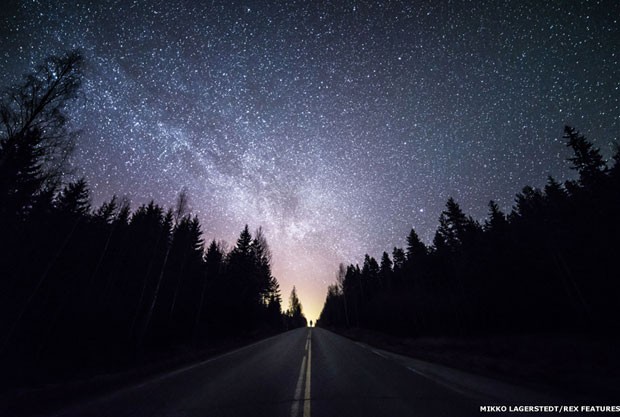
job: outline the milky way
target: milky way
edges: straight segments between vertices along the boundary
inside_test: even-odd
[[[78,174],[87,177],[96,206],[113,194],[130,195],[134,207],[151,199],[170,206],[181,188],[188,187],[193,211],[200,217],[206,239],[225,239],[231,246],[245,224],[264,227],[274,255],[274,271],[286,296],[295,284],[310,319],[318,316],[327,284],[332,282],[339,262],[359,262],[365,252],[375,256],[402,245],[411,226],[429,243],[446,200],[452,195],[473,218],[484,219],[490,198],[509,211],[515,194],[524,185],[542,186],[550,174],[561,180],[574,176],[564,161],[568,151],[561,139],[563,125],[570,124],[584,132],[608,157],[620,130],[620,1],[535,1],[300,2],[97,1],[36,1],[10,2],[0,12],[0,66],[3,87],[11,84],[47,56],[79,47],[87,59],[82,98],[69,109],[72,126],[81,130],[73,162]]]

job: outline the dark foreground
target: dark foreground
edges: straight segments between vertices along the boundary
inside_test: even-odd
[[[514,403],[473,394],[467,389],[461,389],[468,381],[454,386],[432,377],[436,373],[426,364],[404,363],[384,352],[371,349],[323,329],[315,328],[302,328],[285,333],[203,362],[164,375],[135,386],[107,395],[102,398],[46,415],[63,416],[154,416],[285,416],[289,417],[330,416],[463,416],[480,415],[480,406],[487,404],[509,404]]]

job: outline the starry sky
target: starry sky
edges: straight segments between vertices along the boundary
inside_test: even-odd
[[[490,198],[509,211],[515,194],[525,185],[542,186],[550,174],[562,180],[574,177],[563,160],[569,155],[561,138],[563,125],[570,124],[585,133],[609,158],[613,140],[620,137],[620,1],[488,1],[239,1],[157,0],[78,1],[8,0],[0,11],[0,85],[6,88],[48,56],[79,47],[87,61],[81,99],[68,109],[72,127],[81,130],[73,160],[77,174],[88,178],[95,206],[115,194],[130,196],[134,207],[152,199],[168,207],[183,187],[188,189],[192,211],[200,217],[206,239],[224,239],[231,247],[244,225],[264,228],[273,253],[273,270],[281,285],[285,305],[294,284],[309,320],[317,317],[340,262],[361,262],[365,252],[377,257],[394,246],[402,246],[411,226],[429,243],[446,200],[452,195],[468,215],[484,220]]]

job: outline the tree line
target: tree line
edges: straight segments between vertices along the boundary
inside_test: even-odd
[[[567,125],[563,137],[574,155],[567,159],[571,169],[578,171],[578,179],[561,183],[550,176],[543,189],[526,186],[516,196],[512,212],[505,214],[494,201],[489,202],[488,218],[482,223],[465,214],[454,198],[448,199],[431,246],[423,243],[413,228],[407,237],[405,248],[394,247],[391,256],[384,251],[379,261],[366,254],[362,265],[340,265],[336,283],[329,286],[324,306],[317,325],[329,327],[361,327],[406,336],[438,335],[457,336],[497,333],[536,332],[592,332],[609,335],[616,334],[620,328],[617,318],[620,314],[620,271],[617,264],[620,251],[620,151],[618,146],[610,164],[586,137]]]
[[[75,144],[75,135],[67,129],[65,107],[79,94],[83,59],[78,52],[50,57],[20,84],[6,91],[0,103],[0,296],[0,356],[7,372],[5,378],[20,374],[54,372],[67,367],[77,368],[94,362],[104,365],[134,362],[146,353],[180,345],[204,345],[214,341],[246,335],[266,334],[307,325],[295,288],[291,294],[289,310],[283,312],[279,285],[271,270],[271,255],[265,235],[260,227],[253,235],[246,224],[232,250],[215,241],[204,244],[199,219],[189,211],[187,191],[180,191],[174,206],[167,209],[152,201],[133,210],[128,199],[113,196],[99,207],[93,208],[87,182],[83,179],[66,181],[69,170],[67,159]]]

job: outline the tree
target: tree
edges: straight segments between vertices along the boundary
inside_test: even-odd
[[[327,294],[324,306],[322,310],[318,321],[317,322],[317,326],[335,326],[339,327],[346,324],[345,319],[343,319],[341,305],[343,300],[343,296],[338,284],[336,283],[328,286]],[[310,322],[311,326],[312,322]]]
[[[393,265],[393,269],[395,273],[401,272],[403,268],[404,268],[406,260],[406,256],[404,251],[402,248],[394,247],[392,253]]]
[[[66,168],[67,159],[73,147],[73,135],[67,134],[64,110],[69,101],[76,97],[81,83],[83,59],[79,52],[73,51],[61,56],[50,56],[30,74],[26,76],[23,83],[5,92],[4,97],[0,103],[0,170],[9,162],[10,153],[8,150],[15,147],[17,143],[25,140],[35,132],[38,137],[37,149],[41,150],[37,157],[44,183],[50,186],[57,184]]]
[[[24,79],[22,83],[5,91],[0,100],[0,220],[14,226],[15,217],[23,219],[37,203],[48,202],[57,189],[61,175],[67,171],[66,162],[73,145],[73,136],[68,134],[65,129],[66,119],[63,108],[76,96],[81,82],[81,73],[82,59],[80,54],[74,51],[62,56],[51,56]]]
[[[289,297],[289,310],[288,308],[289,313],[293,316],[302,314],[302,306],[297,295],[296,288],[294,285],[293,288]]]
[[[368,281],[373,281],[378,276],[379,270],[379,265],[374,257],[370,257],[367,253],[364,258],[364,262],[362,268],[362,274],[364,278]]]
[[[204,257],[204,277],[200,291],[194,334],[194,338],[204,338],[205,334],[215,338],[218,333],[224,332],[224,327],[226,323],[226,309],[228,302],[227,298],[233,296],[224,279],[224,274],[226,266],[226,255],[223,244],[219,243],[214,239],[209,244]]]
[[[582,185],[587,186],[591,186],[600,179],[602,174],[606,172],[607,168],[599,149],[594,147],[584,136],[570,126],[565,126],[563,138],[567,140],[567,146],[573,150],[575,156],[567,158],[572,164],[571,168],[579,172]]]
[[[620,143],[616,141],[615,143],[614,141],[614,153],[612,157],[613,161],[614,159],[614,164],[610,170],[610,176],[616,180],[616,181],[620,181]]]
[[[411,284],[394,291],[374,291],[372,278],[375,270],[370,255],[365,256],[362,270],[353,264],[346,268],[343,279],[339,273],[337,283],[329,286],[319,325],[340,326],[344,323],[342,301],[347,300],[352,325],[407,336],[442,336],[535,332],[617,332],[620,290],[617,265],[620,203],[620,149],[616,148],[613,167],[608,170],[598,151],[573,129],[567,129],[566,135],[575,154],[570,160],[580,175],[580,181],[559,182],[550,176],[543,190],[526,185],[516,196],[512,212],[507,216],[493,200],[488,203],[489,215],[483,230],[478,222],[465,214],[451,197],[441,215],[432,250],[424,258],[422,268],[410,268],[410,261],[421,259],[415,248],[424,248],[415,232],[409,233],[407,252],[395,247],[391,258],[394,283],[406,274]],[[389,271],[389,257],[384,253],[381,259],[380,277]]]
[[[272,255],[264,233],[262,228],[260,227],[256,230],[252,244],[252,248],[257,270],[256,279],[256,283],[260,296],[260,302],[267,306],[273,298],[279,298],[279,286],[276,279],[271,275],[271,261]]]
[[[248,225],[246,224],[239,237],[236,245],[231,254],[237,254],[244,257],[248,257],[251,255],[252,247],[252,237],[249,231]]]
[[[461,247],[467,240],[472,240],[479,230],[479,226],[471,217],[467,217],[451,196],[446,203],[446,209],[441,213],[439,221],[440,224],[435,236],[434,243],[438,250],[446,249],[449,251],[454,251]]]
[[[350,322],[358,326],[360,325],[360,311],[363,305],[364,293],[363,285],[361,276],[362,274],[358,265],[352,265],[347,266],[345,277],[342,286],[344,296],[347,301]]]
[[[517,194],[515,200],[516,204],[513,210],[512,216],[529,219],[534,219],[540,216],[543,210],[544,202],[544,198],[543,194],[539,189],[529,186],[525,186],[520,193]]]
[[[26,133],[18,140],[14,137],[0,142],[0,167],[0,194],[2,198],[0,202],[0,214],[1,218],[11,221],[15,219],[23,220],[31,210],[38,193],[42,192],[45,177],[42,171],[42,158],[45,150],[41,147],[42,140],[40,131],[33,129]]]
[[[264,312],[267,302],[264,296],[267,294],[271,275],[269,264],[265,263],[267,255],[265,251],[268,247],[257,247],[258,242],[253,239],[247,224],[240,234],[235,247],[229,254],[226,272],[227,285],[232,297],[229,309],[230,326],[249,330],[257,325]]]
[[[374,297],[380,289],[381,283],[379,279],[379,265],[375,258],[370,256],[366,253],[364,260],[361,273],[362,289],[365,294],[365,302]]]
[[[307,326],[307,322],[302,310],[303,310],[301,303],[297,295],[296,287],[294,286],[289,297],[289,307],[287,311],[287,315],[289,323],[289,327],[292,328],[303,327]]]
[[[138,335],[137,346],[141,350],[144,337],[146,333],[150,319],[150,306],[144,311],[146,298],[147,300],[147,291],[157,264],[161,265],[161,259],[165,264],[169,248],[173,223],[173,212],[169,209],[164,216],[162,207],[150,201],[148,205],[144,205],[138,208],[132,218],[130,226],[134,240],[143,245],[134,247],[130,258],[134,259],[131,266],[132,273],[142,275],[141,283],[137,302],[130,299],[130,307],[134,312],[129,331],[132,336]],[[138,332],[134,331],[138,325],[141,315],[148,317],[145,321],[145,325],[138,327]],[[147,306],[154,305],[146,300]],[[151,301],[156,300],[156,295]]]
[[[170,266],[172,283],[172,299],[170,303],[169,316],[170,322],[173,322],[173,317],[177,303],[177,298],[182,285],[185,273],[185,268],[192,251],[194,260],[198,257],[202,257],[202,243],[200,225],[197,218],[191,219],[188,206],[189,204],[189,198],[187,188],[183,187],[177,196],[173,213],[174,221],[174,227],[171,244],[168,249],[165,259],[170,259],[167,266],[166,261],[162,266],[161,272],[162,278],[168,264]]]
[[[119,208],[118,205],[118,199],[116,195],[114,195],[109,202],[105,202],[96,210],[95,214],[95,218],[97,218],[104,222],[104,223],[109,224],[113,222],[117,213]]]
[[[490,231],[501,233],[505,231],[508,224],[506,216],[501,210],[498,205],[495,201],[491,200],[488,205],[489,209],[489,218],[485,224],[485,230]]]
[[[185,215],[175,229],[171,246],[167,272],[173,282],[172,298],[169,311],[169,319],[182,335],[184,331],[188,336],[192,330],[191,324],[198,308],[200,290],[205,279],[203,268],[203,256],[204,250],[200,223],[196,215],[191,219],[189,215]],[[175,253],[174,262],[171,262],[173,253]],[[162,272],[167,267],[163,265]]]
[[[382,255],[379,271],[379,275],[382,283],[388,287],[392,286],[391,285],[391,279],[393,272],[392,267],[393,263],[389,256],[387,252],[384,251]]]
[[[128,364],[146,350],[195,341],[216,323],[229,330],[228,335],[237,336],[243,332],[281,330],[284,326],[279,285],[271,270],[271,255],[262,228],[252,237],[246,224],[233,251],[227,255],[222,246],[213,242],[204,256],[199,219],[189,215],[187,190],[182,189],[175,205],[167,211],[153,201],[140,207],[133,213],[128,200],[114,196],[92,212],[88,187],[84,178],[66,182],[67,158],[75,137],[68,129],[64,112],[67,104],[76,96],[80,81],[81,58],[77,52],[60,57],[51,57],[19,85],[5,92],[0,99],[0,254],[0,269],[3,273],[0,285],[2,322],[0,345],[4,374],[18,375],[25,370],[43,374],[38,370],[69,369],[69,375],[96,358],[102,367]],[[291,317],[298,326],[306,324],[297,294]],[[230,314],[235,308],[239,321],[231,320]]]
[[[56,207],[60,212],[73,217],[78,217],[85,216],[90,213],[90,197],[86,182],[83,177],[75,182],[70,183],[64,187],[60,194],[56,203]]]
[[[418,235],[413,228],[412,228],[407,238],[406,258],[408,262],[421,259],[427,254],[428,250],[424,244],[420,239]]]
[[[336,280],[337,280],[337,292],[342,295],[345,323],[347,327],[350,327],[350,323],[349,314],[348,308],[347,295],[344,290],[345,285],[344,285],[346,277],[347,271],[346,266],[342,263],[340,263],[338,268]]]

